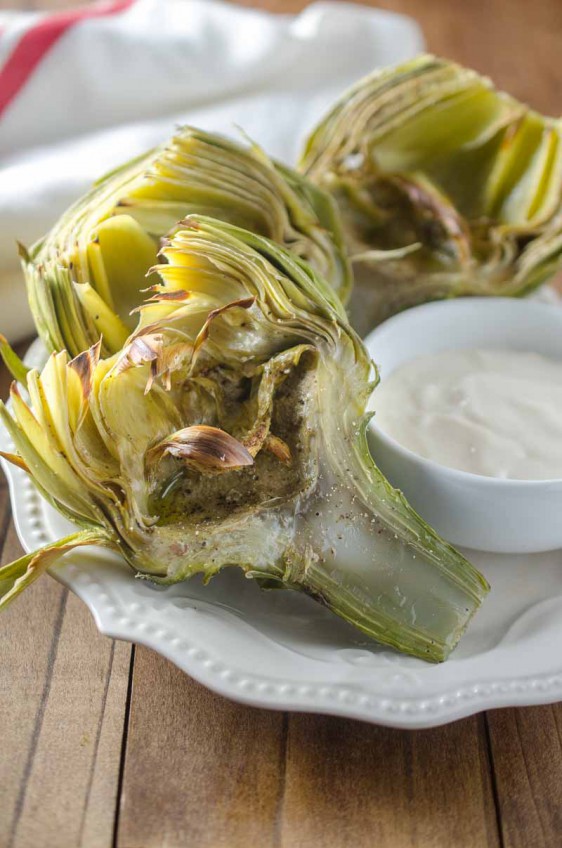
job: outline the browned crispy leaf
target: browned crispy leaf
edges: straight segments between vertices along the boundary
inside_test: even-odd
[[[101,346],[101,338],[96,344],[81,353],[69,362],[69,367],[73,369],[79,376],[83,392],[85,398],[88,398],[91,392],[93,373],[99,361]]]
[[[12,464],[20,468],[27,473],[30,473],[29,467],[19,455],[7,452],[0,451],[0,456]]]
[[[279,437],[270,433],[267,437],[264,443],[264,449],[277,457],[283,464],[290,465],[292,461],[292,456],[291,451],[286,442]]]
[[[253,465],[254,459],[243,444],[222,429],[206,425],[194,425],[176,432],[151,449],[150,454],[157,459],[167,455],[180,459],[202,473],[219,473],[225,471],[229,471]]]
[[[135,336],[125,347],[114,368],[114,373],[119,374],[133,367],[136,367],[144,363],[156,360],[162,347],[162,334],[158,333],[146,332]]]
[[[194,348],[194,353],[197,353],[201,346],[208,337],[212,322],[218,318],[221,314],[238,307],[244,309],[249,309],[255,302],[255,297],[250,297],[230,302],[226,305],[210,311],[203,326],[199,332],[195,341]]]

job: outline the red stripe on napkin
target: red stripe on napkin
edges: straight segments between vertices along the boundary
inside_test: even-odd
[[[134,4],[135,0],[116,0],[94,6],[57,13],[41,19],[38,23],[27,31],[16,45],[0,71],[0,116],[20,91],[44,56],[63,35],[75,24],[86,19],[108,16],[124,11]]]

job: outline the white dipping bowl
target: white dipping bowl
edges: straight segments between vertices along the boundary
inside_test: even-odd
[[[562,479],[531,481],[492,478],[446,467],[420,456],[401,445],[377,426],[375,415],[370,424],[369,441],[374,459],[389,481],[402,492],[420,515],[443,536],[454,544],[475,549],[503,553],[521,553],[545,551],[562,547]],[[410,309],[384,322],[366,338],[365,343],[384,380],[400,365],[419,356],[452,349],[473,348],[531,351],[562,361],[562,308],[534,301],[503,298],[460,298],[454,300],[435,302]],[[370,410],[376,406],[376,388],[369,405]]]

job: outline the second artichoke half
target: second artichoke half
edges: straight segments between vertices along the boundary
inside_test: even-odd
[[[449,61],[425,55],[397,67],[376,71],[346,92],[309,136],[302,155],[301,170],[313,182],[332,193],[339,205],[355,272],[355,289],[351,305],[351,321],[362,335],[397,311],[429,300],[468,295],[523,296],[551,277],[562,263],[562,120],[543,117],[506,94],[497,92],[487,78]]]

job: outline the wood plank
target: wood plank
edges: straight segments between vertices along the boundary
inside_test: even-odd
[[[145,648],[138,646],[134,665],[133,686],[117,844],[119,848],[238,848],[274,846],[273,836],[282,782],[284,750],[284,719],[281,713],[244,707],[215,695],[193,681],[167,661]]]
[[[405,732],[329,717],[298,715],[290,718],[287,751],[286,780],[281,819],[281,847],[286,848],[314,848],[325,845],[341,848],[352,845],[356,848],[456,848],[483,848],[499,844],[482,718],[471,718],[447,727],[424,731]]]
[[[363,723],[324,716],[280,714],[239,706],[208,692],[154,653],[139,647],[136,659],[117,848],[177,848],[187,845],[197,848],[242,848],[254,844],[264,848],[314,848],[318,846],[366,848],[400,848],[411,845],[426,848],[495,848],[499,845],[482,718],[471,718],[447,728],[411,733],[374,727]]]
[[[558,848],[562,843],[562,704],[557,704],[530,708],[490,711],[487,716],[501,821],[503,844],[506,848]]]
[[[2,642],[2,662],[0,666],[0,782],[2,789],[2,804],[0,810],[0,845],[10,848],[59,848],[73,845],[88,848],[109,848],[112,842],[131,646],[100,637],[85,606],[53,579],[47,577],[39,580],[12,604],[0,617],[0,638]],[[1,560],[7,563],[22,553],[14,528],[10,524]]]

